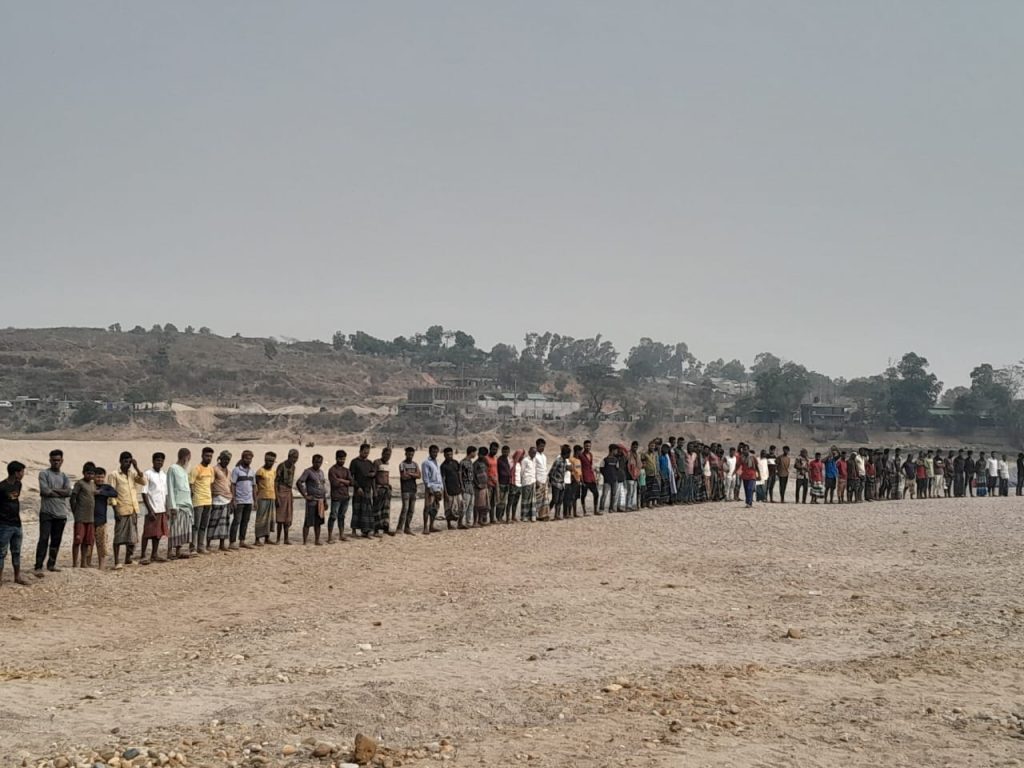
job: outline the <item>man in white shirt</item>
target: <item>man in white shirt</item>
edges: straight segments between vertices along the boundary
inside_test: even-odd
[[[548,465],[545,453],[546,441],[539,437],[536,442],[536,454],[535,458],[537,479],[536,484],[535,497],[538,521],[547,521],[549,517],[549,507]]]
[[[169,528],[167,504],[168,493],[167,476],[162,468],[165,460],[165,454],[158,452],[152,456],[152,468],[145,471],[143,477],[146,484],[141,493],[146,509],[143,531],[140,564],[145,565],[151,561],[146,556],[147,544],[151,543],[151,559],[156,562],[164,562],[165,558],[158,555],[159,541],[169,535]]]
[[[521,520],[533,522],[535,519],[535,496],[537,481],[537,472],[536,451],[534,447],[530,447],[527,455],[520,461],[521,473]]]
[[[997,495],[997,490],[999,483],[999,461],[994,451],[988,458],[986,463],[988,494],[993,497]]]
[[[726,500],[732,500],[738,497],[738,489],[736,469],[737,465],[737,457],[734,447],[729,447],[729,455],[725,458],[726,478]]]
[[[1006,497],[1008,496],[1009,484],[1009,466],[1006,454],[1003,454],[1001,458],[998,462],[999,495]]]

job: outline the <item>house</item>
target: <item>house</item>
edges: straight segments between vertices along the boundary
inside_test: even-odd
[[[815,403],[804,403],[800,405],[799,421],[803,426],[822,427],[840,429],[849,421],[849,409],[846,405]]]

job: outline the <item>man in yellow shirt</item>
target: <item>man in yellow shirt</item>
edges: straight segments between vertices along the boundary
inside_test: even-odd
[[[255,543],[257,547],[265,544],[276,544],[270,537],[276,512],[275,469],[276,453],[268,451],[265,455],[264,464],[256,472],[255,485],[256,489],[255,500],[256,507],[255,528]]]
[[[189,481],[191,490],[194,513],[193,533],[190,551],[201,554],[206,553],[207,533],[213,500],[212,486],[215,474],[212,466],[214,450],[209,446],[202,449],[201,462],[190,471]]]
[[[125,546],[125,565],[130,565],[138,538],[139,488],[146,485],[146,481],[130,451],[120,453],[118,470],[113,474],[112,483],[117,494],[115,505],[115,526],[113,543],[115,570],[119,570],[123,567],[119,562],[120,546]]]

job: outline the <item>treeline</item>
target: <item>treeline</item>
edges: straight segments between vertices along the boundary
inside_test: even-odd
[[[854,421],[881,426],[917,427],[935,424],[937,419],[947,419],[947,426],[965,430],[980,425],[1004,426],[1015,439],[1024,433],[1024,404],[1017,400],[1024,384],[1024,364],[997,368],[986,362],[971,370],[971,387],[957,387],[943,392],[942,382],[929,369],[928,359],[909,351],[896,364],[875,375],[851,379],[833,378],[767,352],[758,354],[748,369],[739,359],[699,361],[684,342],[665,343],[644,337],[631,347],[620,365],[620,354],[611,341],[599,335],[581,338],[550,332],[527,332],[521,346],[498,342],[490,350],[480,349],[471,333],[434,324],[422,332],[387,340],[357,329],[354,333],[334,332],[330,345],[323,342],[280,342],[297,350],[346,352],[395,359],[416,366],[444,363],[476,375],[491,374],[503,388],[534,389],[550,379],[564,383],[570,377],[578,382],[588,408],[596,415],[608,400],[628,402],[632,411],[654,417],[666,409],[637,402],[627,384],[688,381],[710,392],[713,379],[747,384],[750,391],[736,399],[729,414],[767,422],[788,421],[806,399],[817,398],[827,402],[842,397],[855,403]],[[148,333],[174,334],[180,332],[173,324],[155,325]],[[265,339],[266,357],[275,357],[279,342]],[[940,416],[932,412],[937,404],[951,409]],[[208,336],[212,330],[203,326],[197,333]],[[120,333],[122,327],[116,323],[107,330]],[[141,326],[135,326],[130,333],[147,333]],[[183,333],[197,332],[189,325]]]

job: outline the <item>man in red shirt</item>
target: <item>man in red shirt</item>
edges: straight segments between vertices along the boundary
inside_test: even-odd
[[[489,448],[488,454],[485,458],[487,466],[488,497],[489,507],[489,522],[493,525],[496,521],[496,512],[498,492],[498,460],[499,444],[496,442],[491,442]]]
[[[593,494],[593,511],[596,513],[598,509],[598,490],[594,466],[594,459],[591,450],[591,440],[586,440],[583,444],[583,450],[580,455],[582,488],[581,489],[581,503],[582,513],[586,516],[586,500],[588,492]]]
[[[821,459],[821,452],[816,452],[814,458],[809,465],[809,475],[811,502],[813,504],[819,503],[819,499],[823,498],[825,494],[824,473],[824,464]]]
[[[745,444],[741,444],[742,446],[737,470],[743,485],[746,505],[749,509],[753,506],[753,502],[756,483],[759,474],[757,457],[756,453],[748,448]]]

